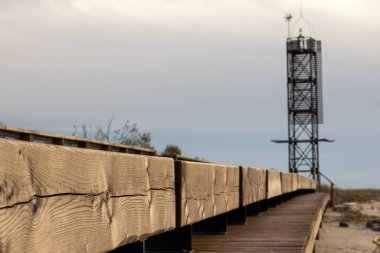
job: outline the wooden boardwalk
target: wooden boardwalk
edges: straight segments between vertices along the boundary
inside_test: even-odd
[[[213,235],[193,235],[193,248],[195,252],[231,252],[235,253],[246,252],[255,252],[262,253],[266,252],[281,253],[312,252],[316,236],[318,232],[323,213],[329,197],[323,193],[316,193],[299,196],[282,204],[275,208],[271,208],[265,213],[260,214],[260,216],[253,216],[247,217],[247,225],[233,225],[228,227],[227,234]]]
[[[192,233],[208,233],[212,231],[226,231],[228,222],[245,222],[245,211],[254,212],[257,207],[267,207],[266,203],[275,204],[280,199],[315,191],[317,183],[299,174],[242,166],[207,163],[175,157],[159,157],[154,150],[91,140],[82,138],[45,133],[5,126],[0,126],[0,252],[57,252],[84,253],[107,252],[125,247],[126,252],[191,252]],[[318,208],[324,201],[323,196],[317,194],[297,198],[259,217],[249,218],[247,226],[232,226],[227,236],[195,237],[195,249],[203,250],[241,251],[248,248],[250,252],[270,252],[271,247],[275,249],[286,247],[291,252],[299,248],[312,248],[317,230],[310,234],[311,240],[305,238],[311,228],[316,228]]]

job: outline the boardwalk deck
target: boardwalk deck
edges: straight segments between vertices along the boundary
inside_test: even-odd
[[[281,253],[312,252],[316,235],[318,231],[324,209],[328,200],[328,196],[323,193],[316,193],[299,196],[281,205],[276,208],[272,208],[266,213],[255,216],[247,217],[247,225],[237,225],[229,226],[227,234],[223,235],[193,235],[193,248],[195,252],[219,252],[232,252],[236,253],[251,252],[257,252],[261,253],[266,252]]]

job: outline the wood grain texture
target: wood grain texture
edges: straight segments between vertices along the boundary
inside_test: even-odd
[[[179,210],[176,211],[179,219],[178,226],[185,226],[217,215],[239,207],[239,168],[236,166],[229,166],[205,163],[199,163],[182,161],[176,163],[176,173],[180,178],[175,180],[180,181],[179,198],[177,198]]]
[[[126,243],[144,239],[151,235],[175,228],[174,164],[173,159],[65,147],[12,140],[0,139],[0,252],[101,252],[113,249]]]
[[[243,206],[260,201],[266,199],[267,192],[266,189],[266,170],[261,169],[252,167],[242,167],[243,181],[242,193],[243,195]]]
[[[281,180],[282,194],[284,194],[289,193],[293,191],[293,187],[292,180],[293,176],[292,173],[288,173],[282,172],[281,175]]]
[[[275,170],[269,169],[271,170],[267,170],[268,183],[267,196],[268,199],[274,197],[278,196],[282,194],[281,179],[280,172]]]
[[[298,180],[297,178],[298,185],[298,189],[300,190],[307,189],[306,184],[306,178],[303,176],[299,174],[298,175]]]
[[[292,191],[294,192],[298,190],[298,174],[296,173],[291,173],[292,175]]]
[[[302,175],[298,174],[297,182],[298,186],[298,189],[304,189],[302,190],[309,189],[316,189],[316,182],[313,180],[309,178]]]

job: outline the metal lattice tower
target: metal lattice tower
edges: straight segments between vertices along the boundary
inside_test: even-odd
[[[299,36],[295,38],[288,38],[286,43],[287,53],[287,84],[288,118],[288,140],[274,140],[275,143],[288,143],[289,161],[289,172],[310,172],[313,178],[320,184],[319,156],[319,142],[330,141],[326,139],[319,139],[318,126],[323,123],[322,77],[321,41],[317,41],[311,37],[303,37],[301,29]]]

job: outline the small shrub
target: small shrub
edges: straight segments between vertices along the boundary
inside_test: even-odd
[[[352,222],[357,223],[367,219],[368,218],[367,216],[362,214],[360,211],[348,209],[349,210],[344,211],[341,217],[341,220],[345,222]]]

